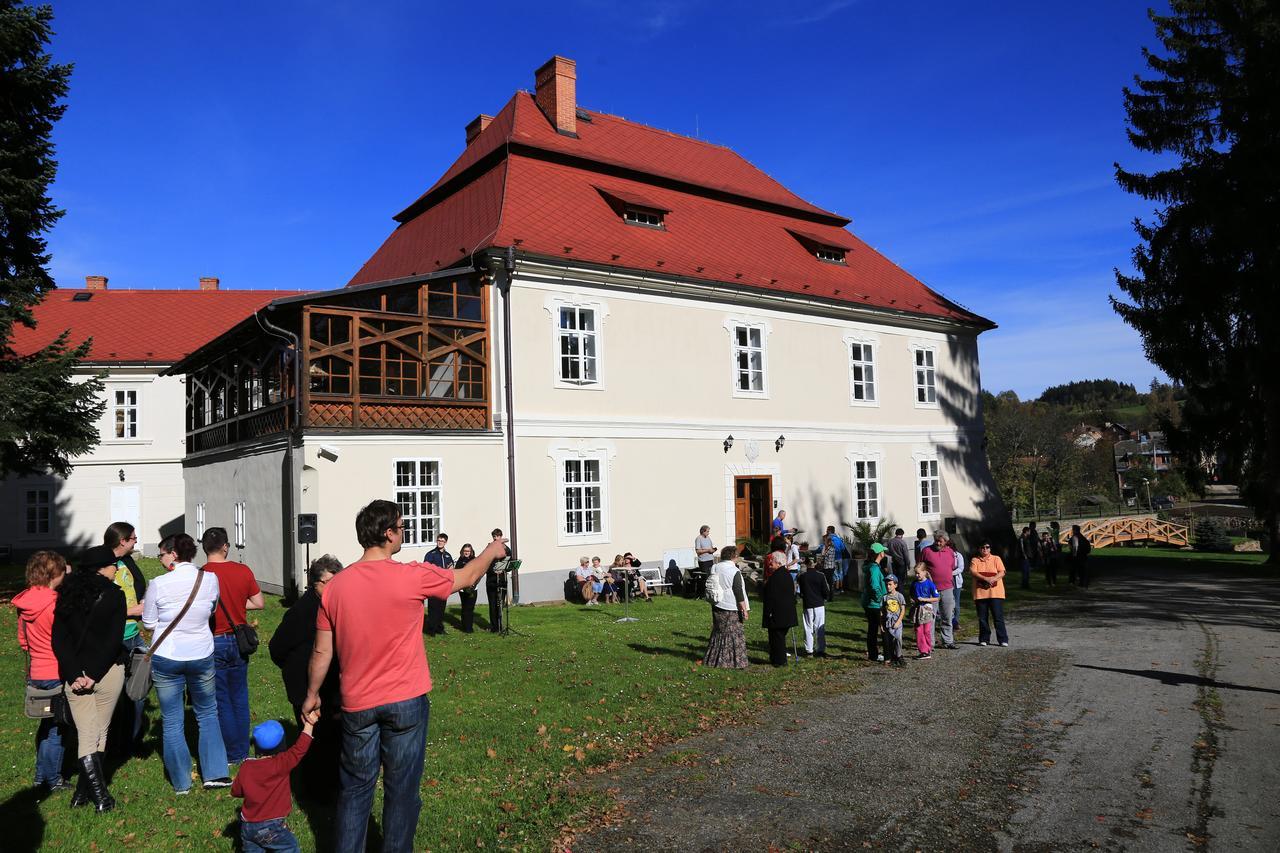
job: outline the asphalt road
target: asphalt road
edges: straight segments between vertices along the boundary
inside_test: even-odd
[[[1153,851],[1280,850],[1280,581],[1235,575],[1144,572],[1107,577],[1080,595],[1034,610],[1023,610],[1010,622],[1011,648],[965,646],[898,671],[868,665],[861,670],[862,689],[771,709],[759,724],[723,728],[680,743],[589,782],[613,793],[618,809],[605,822],[575,839],[572,850],[835,850],[839,849],[1047,851],[1092,849]]]

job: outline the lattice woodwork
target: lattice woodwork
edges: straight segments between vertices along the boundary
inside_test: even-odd
[[[356,427],[364,429],[455,429],[482,430],[488,427],[487,408],[478,406],[445,406],[393,403],[361,403],[358,410],[358,423],[354,422],[356,408],[351,404],[322,401],[312,401],[309,410],[308,425],[315,427]]]
[[[1085,521],[1080,524],[1081,532],[1087,537],[1094,548],[1102,548],[1122,542],[1153,541],[1183,547],[1189,546],[1189,531],[1186,525],[1162,521],[1150,516],[1126,516]],[[1069,529],[1061,533],[1061,540],[1064,545],[1068,543],[1070,533]]]

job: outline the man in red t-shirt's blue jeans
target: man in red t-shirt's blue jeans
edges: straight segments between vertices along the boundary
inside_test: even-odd
[[[422,638],[423,602],[429,598],[447,599],[452,592],[474,585],[494,561],[506,556],[505,540],[497,539],[458,572],[418,562],[404,563],[391,559],[403,546],[403,524],[397,504],[377,499],[357,513],[357,537],[365,552],[360,560],[333,577],[323,592],[309,673],[308,693],[300,711],[304,718],[313,718],[320,708],[319,691],[335,652],[341,665],[342,739],[334,848],[341,853],[363,851],[379,768],[383,771],[384,803],[382,825],[385,852],[411,851],[421,806],[420,789],[428,725],[431,679]]]
[[[228,560],[229,542],[226,530],[220,527],[210,527],[201,536],[201,544],[206,556],[206,564],[203,568],[218,577],[220,596],[214,611],[214,658],[216,697],[220,727],[229,763],[236,764],[248,757],[250,720],[248,684],[248,658],[240,652],[233,625],[247,623],[247,610],[263,609],[264,598],[252,570],[246,564]]]

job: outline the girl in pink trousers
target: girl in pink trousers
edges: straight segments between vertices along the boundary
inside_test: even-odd
[[[916,641],[919,652],[918,659],[930,659],[933,646],[933,627],[939,599],[939,592],[930,576],[926,565],[922,562],[916,565],[914,571],[917,579],[913,588],[913,596],[917,604],[916,619]]]

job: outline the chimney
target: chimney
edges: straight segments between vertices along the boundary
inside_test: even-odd
[[[489,125],[493,121],[493,116],[481,114],[471,121],[465,128],[466,138],[466,145],[469,146]]]
[[[219,290],[220,279],[216,277],[199,277],[199,289],[202,291],[215,291]]]
[[[559,133],[576,137],[576,61],[555,55],[535,72],[535,99],[538,106]]]
[[[97,276],[91,275],[85,277],[85,288],[88,290],[106,290],[108,285],[108,278],[105,276]]]

